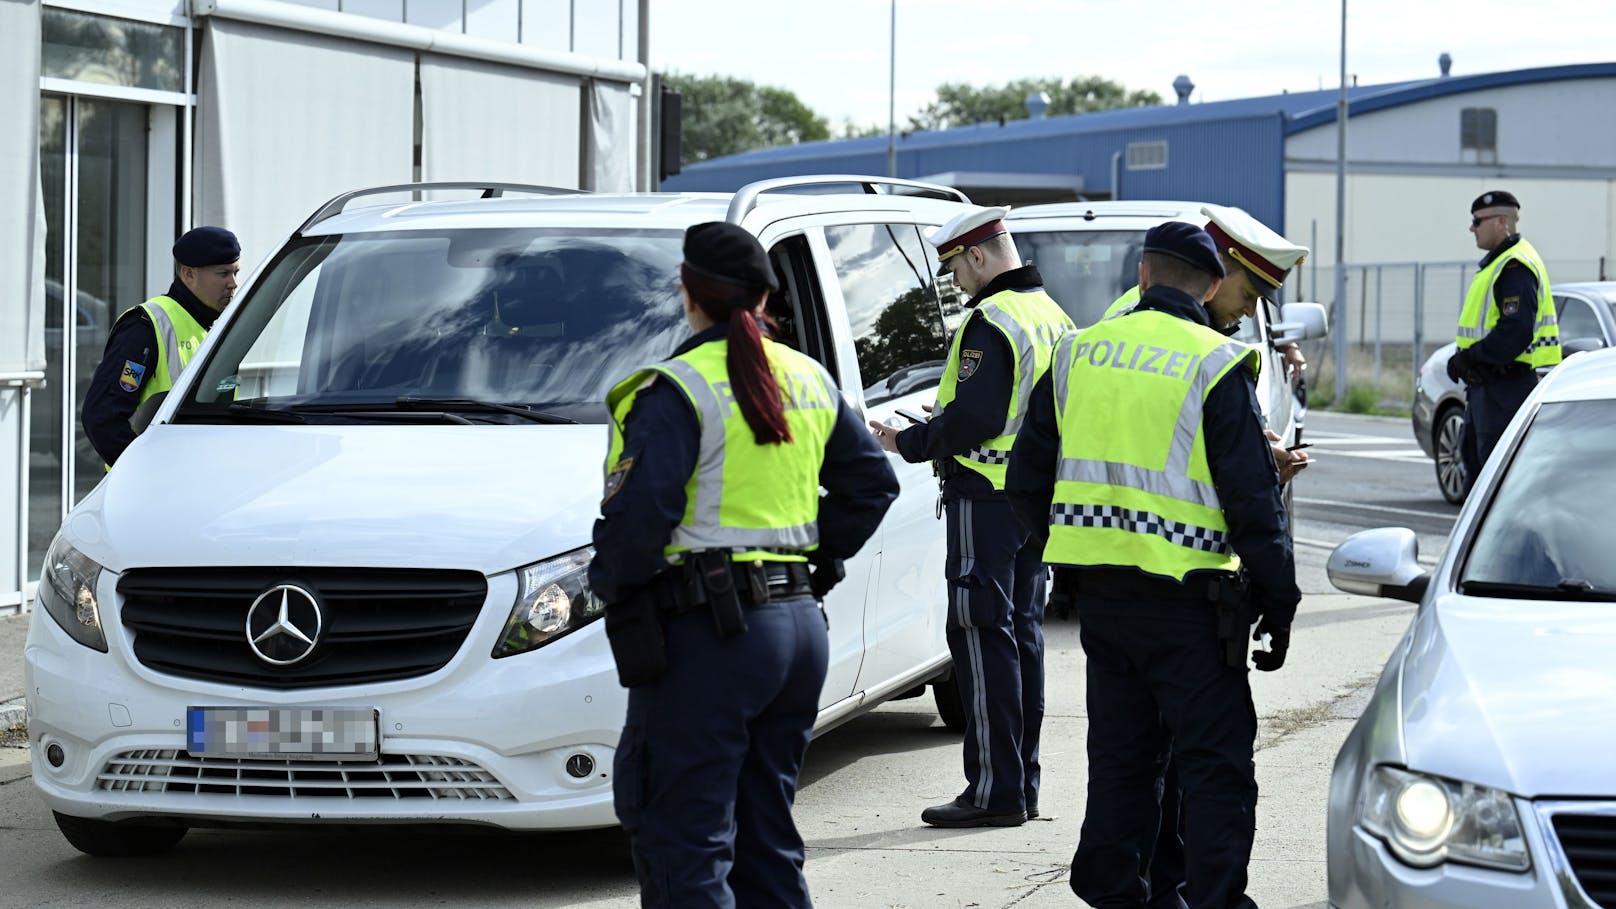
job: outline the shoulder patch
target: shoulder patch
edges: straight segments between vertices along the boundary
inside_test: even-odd
[[[964,381],[974,375],[981,363],[983,353],[979,350],[961,350],[958,374],[958,381]]]
[[[1520,309],[1520,296],[1510,296],[1502,298],[1499,302],[1500,312],[1506,316],[1515,314]]]
[[[139,389],[143,380],[146,371],[146,367],[127,359],[119,377],[119,385],[122,390],[132,393]]]
[[[604,506],[621,489],[634,463],[633,457],[620,460],[606,476],[605,481],[603,498],[600,505]]]

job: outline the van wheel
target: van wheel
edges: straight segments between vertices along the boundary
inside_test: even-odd
[[[81,852],[98,857],[140,857],[154,855],[169,851],[187,834],[188,828],[182,825],[111,822],[72,816],[53,811],[56,824],[69,843]]]
[[[934,698],[938,713],[944,724],[950,731],[964,733],[966,724],[965,712],[956,674],[951,669],[946,675],[932,683]]]
[[[1446,501],[1456,505],[1463,503],[1468,492],[1469,482],[1461,452],[1464,432],[1464,418],[1462,408],[1450,405],[1436,418],[1434,431],[1435,469],[1440,491]]]

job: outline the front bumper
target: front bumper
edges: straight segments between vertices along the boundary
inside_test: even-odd
[[[613,826],[611,767],[626,702],[600,621],[529,653],[493,661],[489,655],[515,599],[515,580],[510,574],[489,579],[488,599],[456,656],[441,669],[423,677],[366,685],[278,691],[206,682],[155,673],[134,659],[127,632],[119,623],[114,574],[107,572],[99,585],[109,651],[106,655],[74,642],[43,612],[30,625],[24,667],[35,783],[50,808],[63,814],[107,820],[160,817],[217,824],[332,823],[470,823],[513,829],[571,829]],[[186,711],[189,706],[345,706],[377,708],[381,718],[380,761],[374,764],[193,758],[185,752]],[[60,746],[61,765],[51,766],[50,745]]]

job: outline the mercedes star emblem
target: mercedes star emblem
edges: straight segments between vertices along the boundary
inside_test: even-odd
[[[315,650],[323,625],[321,606],[313,593],[301,586],[287,583],[275,586],[260,594],[252,603],[247,613],[246,636],[250,648],[264,662],[279,666],[293,665],[305,659]]]

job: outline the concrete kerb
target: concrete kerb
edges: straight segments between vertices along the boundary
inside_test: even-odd
[[[23,654],[31,612],[18,615],[0,616],[0,733],[26,724],[27,718],[24,696]]]

